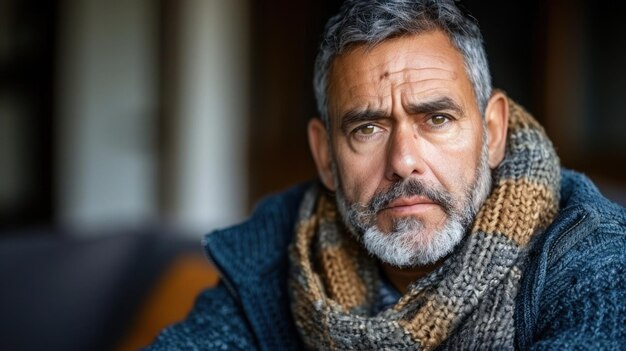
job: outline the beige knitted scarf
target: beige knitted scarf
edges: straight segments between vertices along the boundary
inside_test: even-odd
[[[337,211],[335,200],[315,187],[308,192],[301,206],[294,242],[290,249],[290,289],[292,308],[297,327],[306,346],[312,349],[355,350],[411,349],[415,350],[446,349],[512,349],[514,338],[513,310],[529,241],[551,223],[558,210],[560,179],[559,161],[549,140],[540,125],[523,109],[511,101],[509,126],[505,158],[493,173],[493,189],[478,213],[471,229],[449,258],[435,271],[410,285],[407,293],[393,306],[375,315],[372,311],[381,282],[377,263],[345,228]]]

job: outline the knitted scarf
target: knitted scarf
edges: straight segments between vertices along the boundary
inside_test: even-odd
[[[560,179],[559,160],[542,127],[521,107],[510,101],[510,115],[505,158],[492,173],[493,188],[477,215],[471,229],[441,266],[425,277],[414,282],[396,304],[377,314],[372,312],[381,283],[378,265],[342,223],[335,200],[317,187],[310,188],[302,202],[294,241],[290,249],[290,290],[292,310],[298,330],[306,346],[313,349],[346,350],[377,350],[388,349],[429,350],[439,347],[443,349],[512,349],[514,345],[514,303],[524,266],[529,241],[551,223],[558,210]]]

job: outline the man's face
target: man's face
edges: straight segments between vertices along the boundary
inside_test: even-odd
[[[466,75],[463,58],[442,32],[435,31],[424,34],[397,38],[386,41],[369,50],[360,45],[334,60],[329,79],[329,104],[331,153],[335,188],[339,207],[345,221],[361,238],[367,249],[385,262],[399,266],[412,266],[434,262],[449,253],[462,237],[488,193],[490,186],[490,172],[487,164],[488,152],[484,139],[485,131],[471,83]]]

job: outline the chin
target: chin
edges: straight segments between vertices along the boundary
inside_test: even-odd
[[[441,230],[429,231],[422,222],[414,218],[407,217],[396,221],[391,232],[385,233],[376,226],[372,226],[363,233],[361,240],[368,251],[382,261],[391,265],[403,268],[432,264],[448,255],[463,239],[465,232],[464,226],[457,221],[449,220]]]

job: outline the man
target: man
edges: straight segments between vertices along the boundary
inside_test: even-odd
[[[492,91],[481,35],[474,21],[459,11],[453,1],[347,1],[327,26],[316,64],[314,83],[320,118],[311,120],[307,134],[322,184],[300,186],[262,202],[247,223],[206,236],[204,246],[221,275],[220,285],[203,293],[186,321],[165,330],[157,339],[152,349],[375,349],[620,349],[626,345],[626,210],[604,199],[586,177],[560,168],[558,157],[540,125],[501,91]]]

